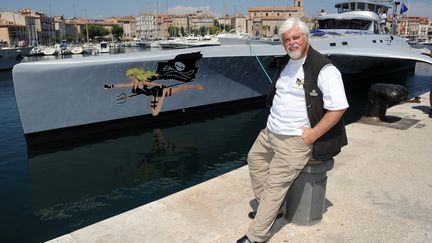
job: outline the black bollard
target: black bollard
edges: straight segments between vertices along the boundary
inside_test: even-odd
[[[408,96],[408,89],[401,85],[390,84],[376,83],[371,86],[369,90],[368,97],[368,105],[365,112],[364,117],[375,119],[378,119],[382,121],[386,121],[386,114],[387,108],[391,107],[400,103],[403,101],[407,100]]]
[[[309,225],[317,222],[321,219],[324,212],[325,198],[326,187],[327,179],[326,172],[332,169],[334,165],[334,159],[323,161],[311,160],[305,167],[290,187],[286,197],[286,211],[285,216],[289,222],[299,225]]]

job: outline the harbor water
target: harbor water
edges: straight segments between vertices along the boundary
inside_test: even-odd
[[[240,110],[215,113],[139,127],[133,127],[121,133],[91,140],[86,139],[76,144],[54,148],[33,149],[27,147],[15,101],[11,71],[0,72],[0,196],[0,242],[39,242],[51,239],[105,219],[187,188],[245,165],[247,154],[257,134],[265,125],[269,110],[263,106],[247,108]],[[350,123],[359,119],[366,105],[367,87],[350,83],[346,83],[346,90],[350,105],[350,109],[345,116],[345,122]],[[415,74],[406,75],[406,84],[412,97],[429,91],[432,79],[432,67],[425,64],[417,64]],[[391,82],[392,77],[388,76],[377,80]]]

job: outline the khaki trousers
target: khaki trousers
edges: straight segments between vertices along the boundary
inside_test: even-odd
[[[248,163],[252,186],[256,199],[259,205],[255,218],[250,225],[246,234],[249,239],[254,241],[263,242],[270,237],[269,232],[274,222],[288,190],[293,181],[300,173],[309,160],[311,155],[312,145],[307,145],[300,136],[290,136],[274,134],[266,128],[261,131],[251,149],[248,155]]]

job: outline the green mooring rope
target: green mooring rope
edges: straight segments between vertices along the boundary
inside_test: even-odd
[[[248,43],[250,50],[251,55],[254,56],[255,56],[255,57],[259,64],[261,68],[265,74],[271,84],[272,82],[272,80],[267,72],[264,67],[262,63],[258,57],[255,53],[250,43]]]

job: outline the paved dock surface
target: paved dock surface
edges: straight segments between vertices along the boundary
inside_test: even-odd
[[[390,108],[386,115],[396,118],[403,118],[400,122],[407,121],[410,126],[400,129],[379,125],[370,125],[359,122],[348,125],[347,130],[349,143],[335,159],[335,168],[327,173],[328,177],[326,200],[326,211],[322,220],[311,226],[299,226],[287,223],[286,219],[278,219],[273,230],[276,234],[267,242],[432,242],[432,118],[428,117],[429,102],[427,93],[421,97],[421,103],[406,103]],[[52,240],[51,242],[181,242],[189,243],[200,242],[234,242],[243,235],[250,221],[246,215],[251,209],[250,202],[253,198],[247,166],[172,195]]]

